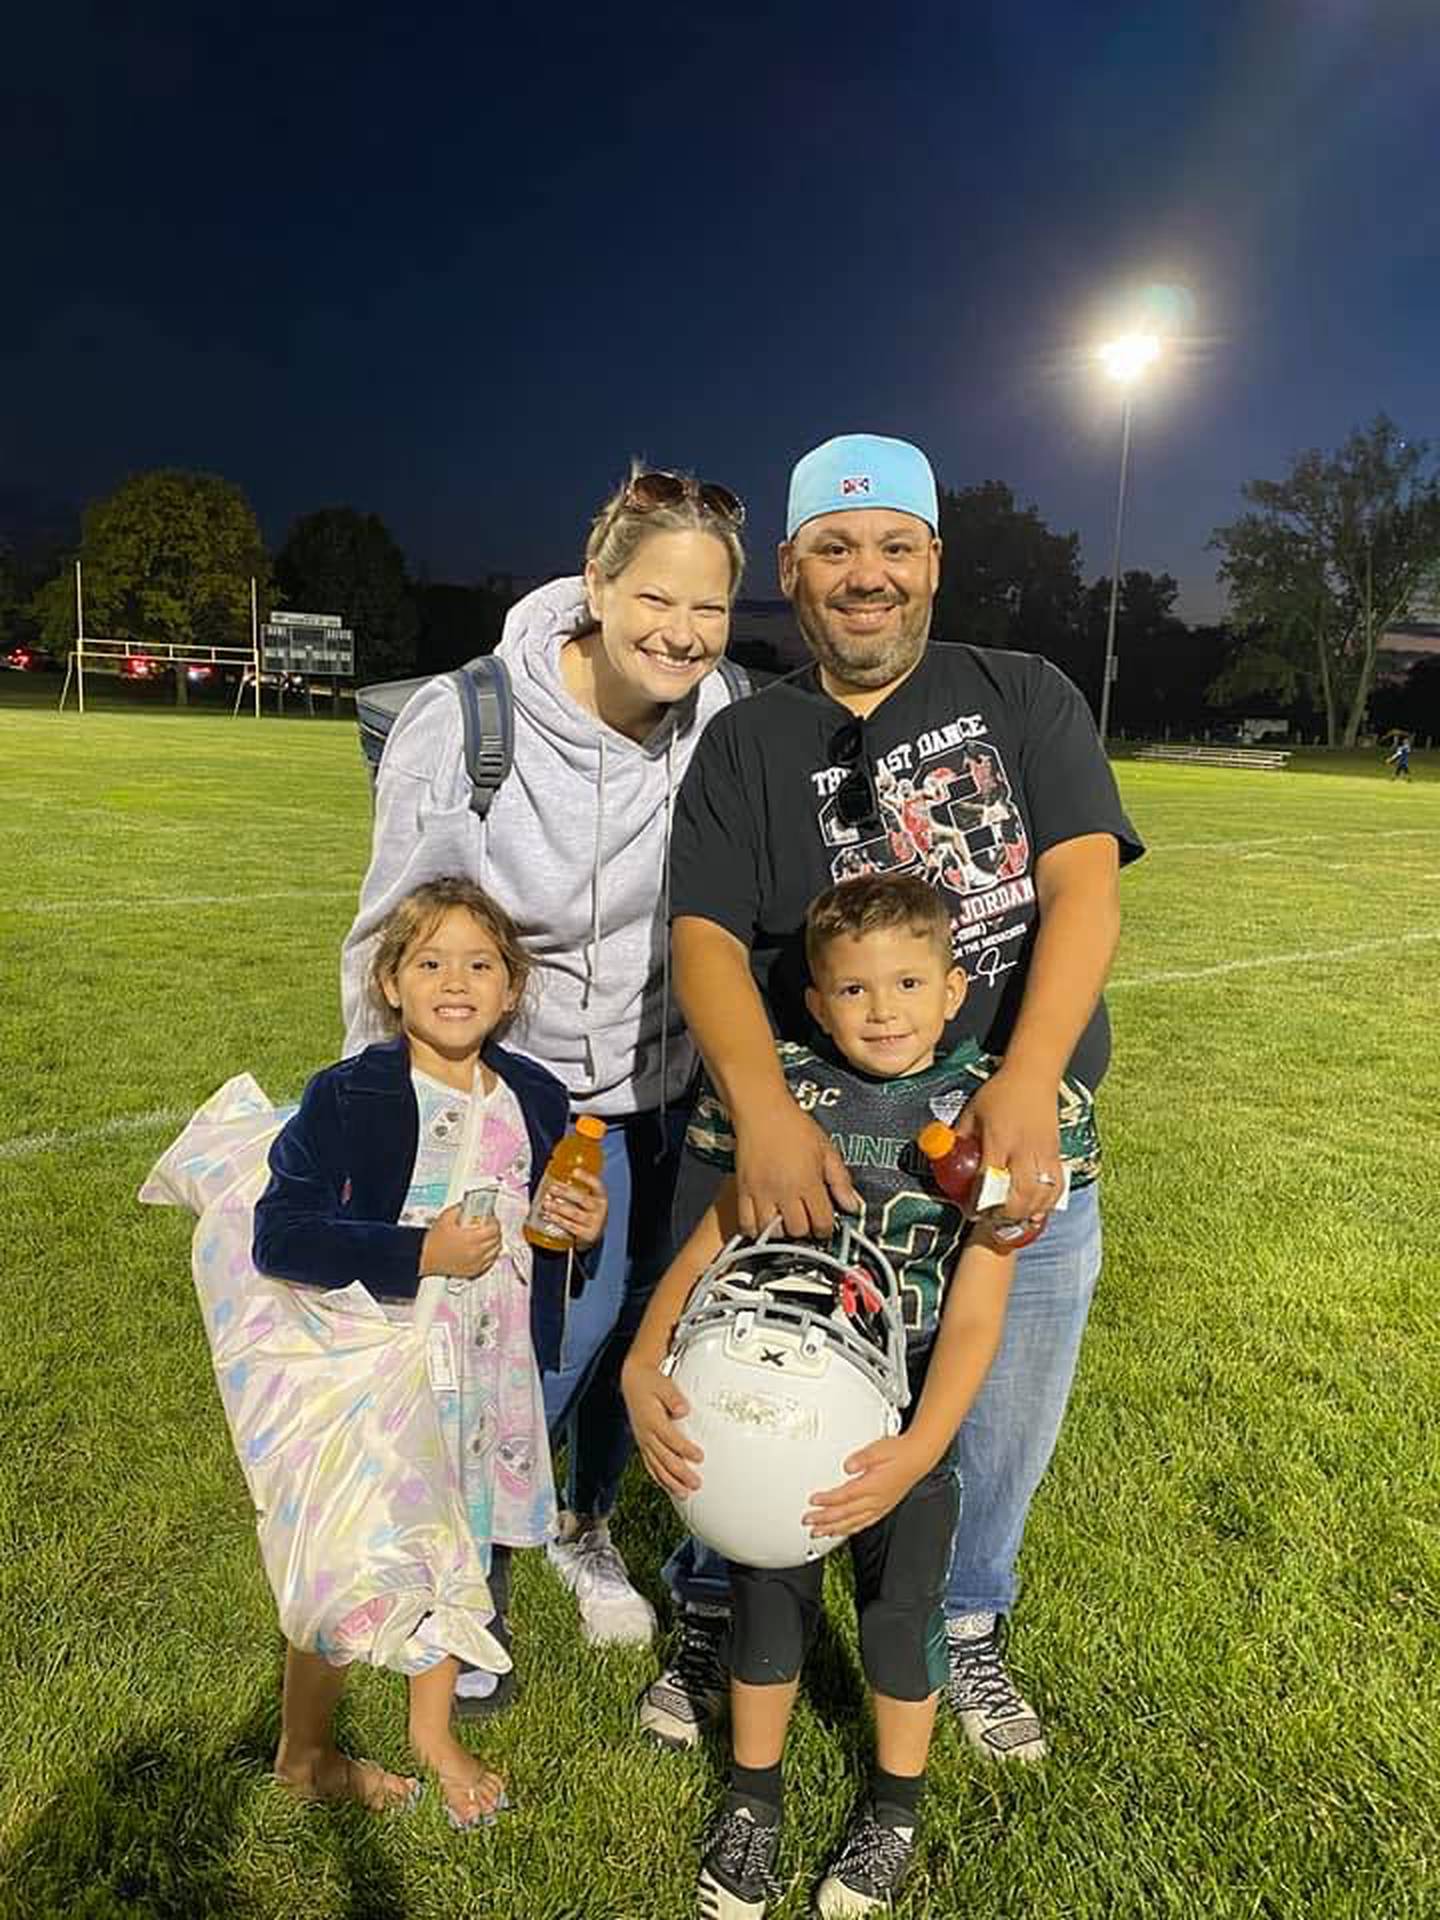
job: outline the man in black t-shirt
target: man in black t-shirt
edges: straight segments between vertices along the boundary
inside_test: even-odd
[[[853,1211],[859,1197],[826,1134],[788,1098],[773,1040],[808,1041],[802,925],[809,900],[836,880],[867,871],[912,871],[925,877],[951,904],[954,954],[970,985],[947,1045],[968,1035],[1004,1062],[965,1111],[964,1125],[983,1134],[986,1161],[1009,1170],[1013,1218],[1048,1214],[1058,1192],[1057,1086],[1067,1072],[1095,1089],[1108,1063],[1109,1031],[1100,996],[1119,932],[1117,868],[1144,850],[1122,807],[1089,711],[1071,682],[1040,657],[929,641],[941,559],[935,479],[920,449],[874,435],[844,435],[811,451],[793,471],[779,573],[814,663],[714,718],[683,785],[672,834],[671,906],[677,995],[715,1086],[735,1122],[740,1222],[750,1232],[781,1213],[788,1235],[830,1234],[834,1204]],[[1015,1601],[1015,1561],[1029,1505],[1058,1435],[1100,1260],[1098,1187],[1090,1187],[1019,1258],[1001,1351],[959,1438],[964,1503],[946,1597],[951,1679],[946,1695],[971,1743],[995,1758],[1038,1759],[1045,1751],[1039,1719],[1010,1682],[1001,1659],[1000,1625]],[[666,1571],[682,1610],[678,1659],[641,1699],[641,1724],[658,1739],[689,1745],[722,1695],[715,1681],[725,1598],[723,1572],[688,1545]],[[697,1216],[709,1192],[682,1174],[682,1202]]]

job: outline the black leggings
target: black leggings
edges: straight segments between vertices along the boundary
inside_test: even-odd
[[[942,1598],[959,1506],[958,1475],[949,1457],[924,1477],[884,1519],[850,1538],[862,1661],[868,1683],[876,1693],[899,1700],[920,1702],[938,1690],[947,1676]],[[797,1677],[814,1634],[821,1607],[824,1559],[787,1569],[752,1569],[732,1562],[731,1670],[737,1679],[749,1685],[781,1684]]]

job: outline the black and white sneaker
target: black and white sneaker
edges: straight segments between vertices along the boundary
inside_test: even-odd
[[[781,1893],[783,1884],[774,1873],[781,1832],[780,1823],[762,1824],[748,1805],[721,1814],[707,1837],[697,1884],[697,1913],[700,1920],[762,1920],[769,1899]]]
[[[691,1604],[680,1609],[678,1643],[671,1663],[642,1693],[637,1706],[640,1731],[659,1744],[680,1749],[696,1746],[706,1731],[718,1721],[728,1697],[729,1673],[726,1652],[730,1611],[721,1605]]]
[[[908,1872],[916,1849],[914,1827],[892,1827],[878,1822],[872,1806],[866,1804],[855,1814],[838,1852],[816,1894],[815,1912],[826,1920],[870,1914],[887,1908]]]
[[[987,1631],[975,1637],[966,1633],[967,1620],[963,1617],[946,1621],[949,1679],[944,1689],[944,1701],[957,1716],[966,1739],[973,1748],[993,1759],[1031,1764],[1045,1758],[1047,1751],[1042,1724],[1036,1711],[1014,1686],[1004,1665],[1001,1649],[1002,1624],[997,1618]]]

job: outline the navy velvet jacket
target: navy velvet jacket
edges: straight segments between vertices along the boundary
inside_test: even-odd
[[[253,1261],[261,1271],[292,1282],[340,1289],[359,1278],[373,1294],[412,1299],[417,1295],[424,1227],[397,1225],[417,1157],[419,1124],[406,1041],[400,1036],[322,1070],[309,1081],[298,1108],[269,1149],[271,1178],[255,1210]],[[515,1093],[530,1139],[532,1196],[554,1145],[568,1127],[568,1097],[562,1084],[541,1066],[487,1042],[481,1058]],[[532,1338],[541,1370],[557,1368],[563,1330],[567,1256],[534,1249],[531,1297]]]

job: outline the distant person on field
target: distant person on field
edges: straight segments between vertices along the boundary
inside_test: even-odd
[[[397,899],[435,873],[466,873],[511,914],[536,964],[535,992],[514,1021],[512,1043],[564,1082],[572,1108],[602,1117],[610,1222],[593,1271],[569,1309],[561,1351],[546,1361],[544,1399],[552,1439],[568,1442],[567,1486],[550,1562],[577,1598],[583,1634],[593,1643],[649,1641],[654,1609],[632,1584],[608,1524],[631,1447],[618,1370],[651,1289],[671,1258],[670,1207],[696,1056],[670,985],[666,876],[673,803],[706,724],[735,697],[719,666],[743,569],[743,504],[728,488],[678,473],[636,470],[594,517],[581,576],[553,580],[510,609],[499,648],[514,695],[514,763],[483,822],[470,809],[460,701],[447,675],[414,695],[390,732],[378,775],[372,858],[341,960],[347,1054],[378,1035],[366,989],[379,925]],[[504,1606],[503,1568],[495,1588]]]
[[[552,1148],[568,1126],[566,1090],[547,1070],[500,1047],[494,1037],[520,1006],[531,965],[509,916],[468,880],[444,879],[423,885],[389,911],[374,945],[371,990],[387,1039],[317,1074],[270,1150],[271,1179],[255,1209],[254,1264],[265,1274],[301,1286],[344,1289],[357,1279],[399,1320],[411,1316],[422,1276],[446,1275],[451,1283],[433,1324],[449,1357],[441,1382],[431,1375],[446,1456],[440,1467],[459,1489],[482,1563],[489,1563],[493,1544],[540,1545],[550,1537],[556,1513],[531,1317],[557,1347],[567,1278],[564,1257],[534,1252],[521,1231]],[[343,1756],[334,1741],[333,1716],[344,1681],[343,1646],[322,1651],[288,1646],[277,1776],[301,1800],[355,1799],[375,1811],[411,1803],[418,1783]],[[413,1752],[437,1774],[450,1826],[465,1832],[491,1821],[506,1802],[503,1781],[456,1740],[449,1723],[460,1660],[437,1645],[432,1664],[409,1679],[409,1735]],[[578,1172],[571,1186],[547,1190],[546,1217],[582,1249],[599,1241],[607,1215],[604,1187]],[[468,1225],[446,1196],[460,1186],[494,1188],[492,1215]],[[313,1460],[296,1469],[295,1499],[347,1500],[346,1484],[327,1487]]]
[[[1387,757],[1386,764],[1393,764],[1395,768],[1394,778],[1410,779],[1410,766],[1411,738],[1407,735],[1401,735],[1393,752]]]

